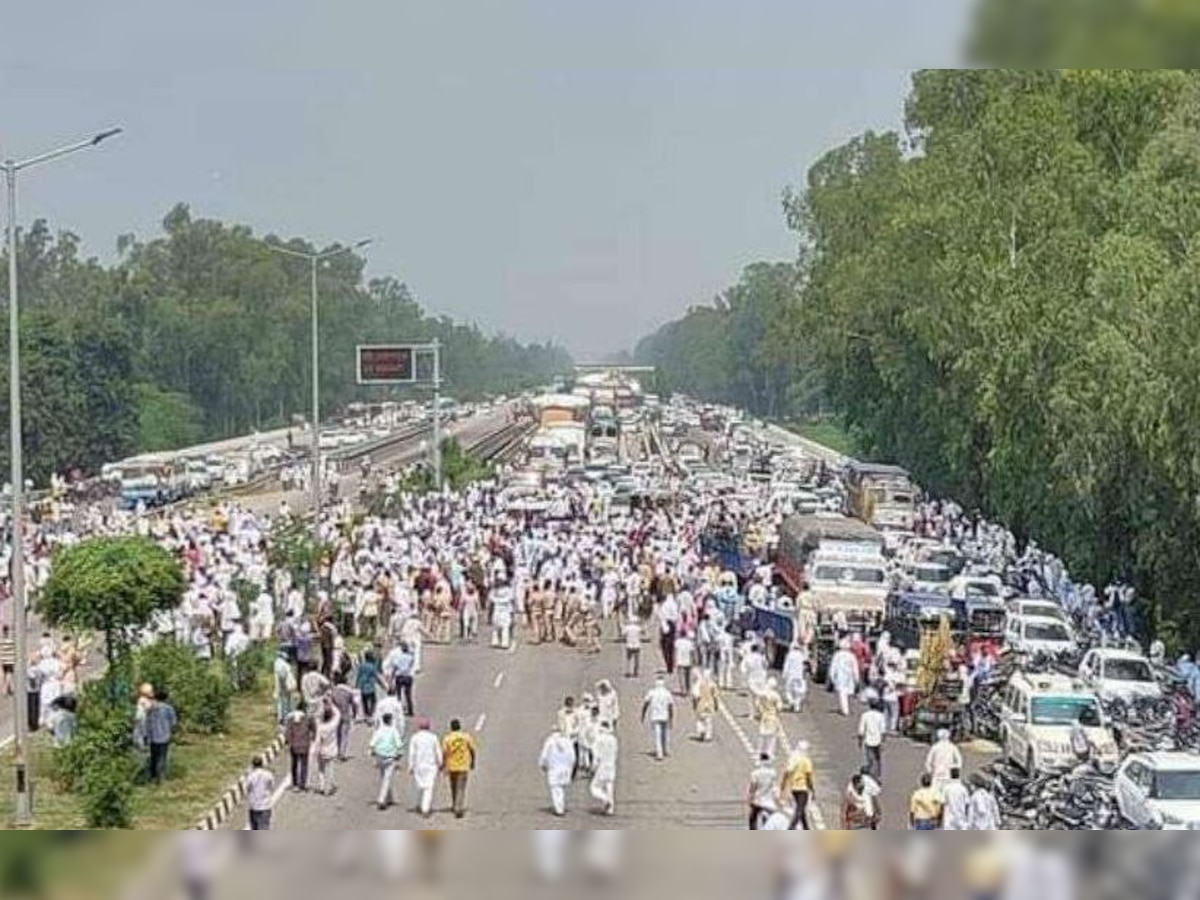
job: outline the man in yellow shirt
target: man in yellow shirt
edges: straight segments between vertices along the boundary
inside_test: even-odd
[[[795,805],[789,830],[797,830],[798,824],[806,831],[811,830],[808,819],[808,807],[814,796],[814,767],[809,752],[809,744],[805,741],[799,741],[788,761],[781,782],[781,796],[791,797]]]
[[[444,737],[442,743],[443,767],[449,778],[454,816],[460,819],[466,814],[465,800],[468,777],[476,764],[476,749],[474,739],[462,730],[461,722],[455,718],[450,724],[450,730]]]
[[[939,793],[932,788],[933,780],[931,775],[927,773],[921,777],[921,786],[913,793],[910,803],[910,823],[913,830],[940,830],[943,806]]]

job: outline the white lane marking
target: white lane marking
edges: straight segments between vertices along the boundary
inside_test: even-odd
[[[718,697],[718,707],[724,720],[739,739],[752,761],[757,762],[758,758],[758,749],[725,704],[723,697]],[[826,821],[818,804],[810,801],[809,808],[809,819],[815,830],[828,830]],[[787,756],[791,755],[791,743],[781,725],[780,738]]]
[[[482,731],[487,721],[487,713],[481,713],[475,724],[474,731],[477,733]]]
[[[505,678],[505,672],[502,671],[497,674],[493,686],[495,689],[499,689],[503,683]]]

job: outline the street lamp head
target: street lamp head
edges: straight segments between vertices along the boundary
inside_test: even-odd
[[[124,129],[120,127],[114,127],[105,130],[95,135],[91,140],[92,147],[98,145],[109,138],[116,136],[122,133]]]
[[[364,249],[373,243],[373,239],[371,238],[361,240],[353,245],[352,249],[357,250]]]

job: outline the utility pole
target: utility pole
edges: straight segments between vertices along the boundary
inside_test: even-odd
[[[441,434],[441,414],[440,397],[441,381],[440,358],[440,341],[435,338],[431,344],[433,364],[432,384],[433,390],[433,416],[432,429],[434,482],[435,488],[439,493],[443,486]]]
[[[11,579],[13,611],[13,632],[16,660],[13,683],[15,799],[14,824],[19,828],[29,828],[33,822],[32,769],[28,748],[28,618],[24,550],[24,490],[21,392],[17,236],[17,176],[20,171],[82,150],[94,148],[107,139],[121,133],[121,128],[110,128],[89,138],[22,161],[7,160],[3,163],[7,192],[8,235],[9,350],[11,521]]]

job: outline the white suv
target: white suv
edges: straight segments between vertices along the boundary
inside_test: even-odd
[[[1153,670],[1148,660],[1139,653],[1112,648],[1097,648],[1088,652],[1081,663],[1080,676],[1103,699],[1119,699],[1127,702],[1142,698],[1160,699],[1163,695],[1162,687],[1155,677]]]
[[[1131,755],[1117,773],[1115,784],[1116,799],[1122,818],[1139,829],[1200,830],[1200,755],[1187,752],[1160,752]]]
[[[1015,674],[1002,694],[1002,743],[1005,757],[1032,773],[1057,771],[1069,768],[1078,762],[1071,740],[1073,726],[1080,723],[1098,761],[1115,767],[1119,762],[1119,752],[1112,731],[1106,726],[1098,698],[1080,681],[1055,674],[1031,674],[1022,672]]]

